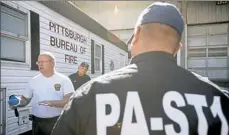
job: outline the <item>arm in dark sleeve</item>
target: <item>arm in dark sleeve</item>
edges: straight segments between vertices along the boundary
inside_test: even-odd
[[[73,77],[73,74],[72,74],[68,76],[71,81],[72,81]]]
[[[58,119],[54,127],[51,135],[80,135],[80,131],[79,129],[80,125],[78,116],[77,111],[77,107],[74,102],[75,102],[74,99],[71,99],[66,106],[65,106],[63,111],[62,112],[62,113]]]
[[[92,80],[91,79],[89,75],[88,77],[88,81]]]

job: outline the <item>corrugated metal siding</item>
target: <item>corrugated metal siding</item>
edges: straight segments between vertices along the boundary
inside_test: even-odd
[[[203,2],[203,1],[201,2],[188,2],[187,5],[187,23],[189,24],[193,24],[210,23],[221,22],[225,21],[229,21],[229,4],[225,5],[216,5],[216,2],[214,1],[209,1]]]

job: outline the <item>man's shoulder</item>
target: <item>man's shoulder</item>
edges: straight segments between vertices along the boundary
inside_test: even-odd
[[[39,73],[33,77],[29,80],[29,83],[31,83],[38,80],[43,78],[43,75],[40,73]]]
[[[95,81],[98,83],[103,83],[107,84],[107,82],[120,81],[122,81],[128,78],[134,77],[132,76],[138,72],[137,67],[135,64],[131,64],[133,65],[129,65],[124,67],[110,72],[100,76],[96,78],[95,78],[94,82]]]
[[[85,73],[85,77],[89,79],[90,79],[90,76],[86,74]]]
[[[40,85],[43,84],[45,78],[44,77],[42,74],[42,73],[39,72],[38,74],[33,77],[28,81],[28,85],[30,86],[34,86],[35,87]]]
[[[105,86],[110,86],[120,82],[122,82],[132,77],[132,75],[138,72],[136,68],[137,68],[136,65],[131,65],[124,67],[120,69],[107,73],[98,77],[94,78],[86,83],[77,90],[78,95],[76,93],[76,96],[81,96],[90,94],[91,93],[95,93],[99,91],[97,90],[102,90],[107,87]]]
[[[55,72],[55,77],[56,79],[69,80],[68,76],[65,75],[61,73],[57,72]]]
[[[207,85],[211,86],[218,90],[222,90],[220,87],[208,79],[208,77],[201,76],[201,75],[194,72],[190,72],[198,79],[196,80],[203,82]]]
[[[208,86],[206,88],[210,89],[205,91],[211,92],[210,91],[215,93],[216,92],[221,95],[224,95],[228,97],[229,99],[229,96],[227,92],[226,92],[219,86],[210,80],[209,79],[208,77],[205,77],[193,72],[191,72],[196,78],[198,81],[202,82],[203,85]]]
[[[70,79],[74,77],[75,75],[76,77],[76,73],[73,73],[68,76]]]

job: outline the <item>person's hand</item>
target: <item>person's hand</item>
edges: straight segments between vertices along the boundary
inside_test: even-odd
[[[11,106],[15,106],[19,104],[20,100],[18,96],[14,95],[11,95],[9,98],[8,104]]]
[[[11,106],[10,104],[9,108],[12,110],[17,109],[17,106]]]
[[[39,102],[39,105],[41,105],[53,107],[53,105],[52,101],[48,100],[44,100],[44,101]]]

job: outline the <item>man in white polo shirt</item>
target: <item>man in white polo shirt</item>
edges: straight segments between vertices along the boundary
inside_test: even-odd
[[[14,108],[17,107],[23,107],[29,104],[31,100],[32,104],[33,134],[34,135],[50,135],[52,129],[65,104],[67,103],[70,97],[74,91],[74,88],[72,83],[70,79],[66,76],[55,71],[55,57],[49,52],[44,52],[39,55],[38,59],[37,64],[39,68],[40,74],[34,77],[29,81],[28,86],[23,96],[16,96],[10,99],[9,100],[9,105]]]

